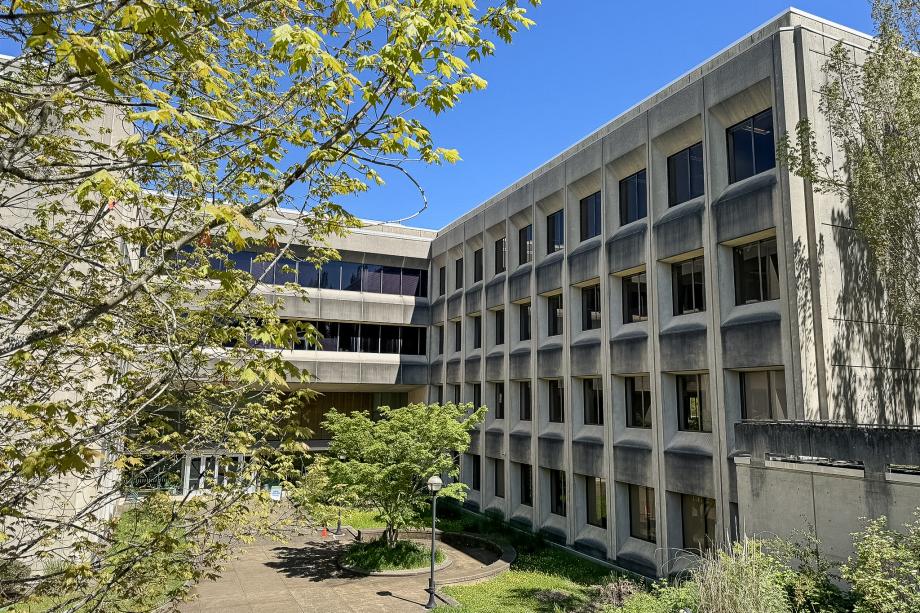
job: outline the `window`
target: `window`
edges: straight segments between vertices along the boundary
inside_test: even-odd
[[[650,378],[646,376],[625,378],[626,396],[626,417],[627,427],[640,428],[652,428],[651,408]]]
[[[481,488],[481,460],[479,455],[475,454],[468,454],[470,458],[470,467],[471,477],[470,488],[475,491],[479,491]]]
[[[582,300],[582,330],[600,329],[601,323],[600,289],[599,284],[587,287],[581,289]]]
[[[563,395],[564,389],[559,380],[548,380],[548,397],[549,409],[548,418],[549,422],[558,423],[564,422],[564,402]]]
[[[462,345],[462,324],[459,320],[454,322],[454,351],[457,352],[461,351]]]
[[[587,425],[603,425],[604,421],[602,380],[598,378],[583,379],[584,407],[584,423]]]
[[[606,481],[600,478],[589,476],[585,476],[585,488],[587,519],[587,524],[606,529],[607,525],[606,483]]]
[[[298,262],[298,283],[304,287],[316,288],[319,284],[320,271],[313,262],[304,261]]]
[[[740,246],[734,248],[734,280],[736,305],[746,304],[778,299],[780,297],[776,237],[771,238]]]
[[[704,286],[704,257],[699,257],[672,265],[674,310],[674,315],[677,315],[705,311]]]
[[[518,252],[519,256],[519,266],[532,261],[534,253],[533,234],[533,229],[532,225],[528,225],[519,230]]]
[[[320,276],[320,288],[327,289],[341,289],[341,262],[335,261],[331,261],[329,262],[325,262],[322,266]]]
[[[320,321],[312,323],[321,337],[315,345],[307,346],[303,336],[293,344],[293,349],[320,349],[326,351],[374,353],[413,355],[425,355],[427,350],[427,337],[425,328],[410,326],[389,326],[374,324],[361,324]],[[298,323],[294,320],[287,320],[291,323]]]
[[[455,289],[459,289],[463,287],[464,280],[463,276],[464,272],[463,262],[463,258],[458,258],[455,262]]]
[[[505,271],[507,266],[506,257],[506,238],[503,237],[495,241],[494,247],[495,269],[495,275]]]
[[[635,538],[654,543],[656,542],[655,488],[633,485],[628,485],[629,494],[630,536]]]
[[[437,325],[435,328],[437,337],[438,347],[438,354],[440,355],[444,353],[444,325]]]
[[[350,323],[339,323],[339,345],[338,350],[341,352],[358,352],[360,349],[360,324]],[[387,330],[390,334],[395,334],[398,343],[398,328],[394,326],[386,326]],[[387,346],[387,353],[398,353],[398,344],[395,348]]]
[[[619,181],[619,192],[620,224],[624,225],[646,217],[647,213],[646,170],[644,169]]]
[[[505,496],[504,460],[498,459],[492,459],[494,480],[494,493],[495,497],[504,498]]]
[[[667,159],[668,172],[669,206],[674,206],[700,196],[704,193],[703,172],[703,160],[702,141],[674,154]]]
[[[436,390],[436,394],[437,394],[436,398],[437,402],[440,406],[444,404],[444,392],[443,387],[439,386],[438,386]]]
[[[362,291],[372,293],[381,293],[382,289],[383,266],[372,264],[367,264],[362,267],[361,275]],[[398,280],[397,285],[398,288]]]
[[[495,345],[503,345],[505,341],[504,338],[504,309],[494,311],[493,315],[495,327]]]
[[[564,248],[564,211],[561,209],[547,216],[547,238],[546,253],[551,254]]]
[[[520,478],[520,487],[521,505],[533,506],[533,481],[532,466],[528,464],[519,464]]]
[[[400,354],[405,355],[426,355],[427,333],[426,328],[417,327],[400,327]]]
[[[341,262],[341,289],[348,291],[361,291],[362,275],[362,265],[360,264],[345,262]]]
[[[638,274],[623,278],[622,284],[624,323],[630,323],[644,321],[648,318],[647,285],[647,277],[645,271]]]
[[[519,322],[520,340],[531,340],[531,304],[529,303],[519,305],[518,309],[519,315]]]
[[[394,326],[381,326],[381,351],[385,353],[398,353],[400,344],[398,327]]]
[[[407,296],[424,297],[428,296],[428,270],[406,269],[402,269],[402,279],[401,277],[402,294]]]
[[[446,291],[446,267],[442,265],[439,269],[439,295],[444,295]]]
[[[316,323],[316,329],[320,336],[320,348],[325,351],[338,351],[338,346],[339,326],[337,322],[325,322],[321,321]]]
[[[530,421],[532,418],[532,390],[530,381],[520,381],[519,386],[520,407],[519,418],[522,421]]]
[[[707,550],[712,544],[715,537],[715,527],[716,517],[715,500],[692,495],[681,495],[681,503],[683,538],[683,548],[687,550],[693,550],[700,552]]]
[[[788,418],[786,410],[786,395],[784,374],[783,370],[768,370],[764,371],[752,371],[740,373],[742,410],[742,418],[750,420],[783,420]]]
[[[483,280],[483,251],[481,248],[474,251],[474,283]]]
[[[482,321],[481,317],[477,316],[472,318],[473,324],[473,348],[477,349],[481,348],[482,344]]]
[[[708,405],[708,374],[695,374],[693,375],[680,375],[676,377],[679,408],[679,429],[683,431],[712,432],[712,421]]]
[[[562,334],[563,330],[563,312],[562,295],[558,294],[547,298],[548,336],[553,336]]]
[[[477,409],[482,406],[482,397],[481,384],[475,382],[472,386],[473,397],[472,401],[475,409]]]
[[[566,481],[565,474],[562,470],[549,469],[550,485],[550,512],[557,515],[566,516]]]
[[[361,324],[360,351],[368,353],[377,353],[381,352],[380,342],[381,340],[381,326],[373,324]]]
[[[729,183],[733,183],[755,175],[775,167],[775,149],[773,132],[772,109],[767,109],[726,129],[729,170]]]
[[[601,192],[599,191],[579,201],[580,214],[580,237],[582,241],[598,236],[601,232]]]
[[[495,419],[505,419],[505,406],[504,387],[504,383],[499,382],[494,384],[494,392],[495,398],[494,413]]]
[[[454,404],[460,404],[460,385],[450,385],[451,390],[452,394],[452,400]]]

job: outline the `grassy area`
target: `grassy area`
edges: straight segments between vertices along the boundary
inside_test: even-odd
[[[372,571],[424,568],[430,564],[430,548],[411,541],[398,541],[393,547],[389,547],[383,539],[378,539],[368,542],[357,542],[351,545],[343,560],[348,565]],[[437,548],[434,555],[437,563],[444,562],[444,554]]]
[[[511,570],[491,580],[480,584],[445,587],[444,591],[461,603],[461,610],[468,613],[574,610],[584,607],[590,600],[595,586],[606,582],[611,576],[611,570],[552,547],[542,546],[531,552],[523,553],[512,566]]]

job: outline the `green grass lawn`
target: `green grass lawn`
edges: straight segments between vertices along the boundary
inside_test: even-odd
[[[591,587],[602,583],[611,576],[611,571],[604,567],[551,547],[545,546],[533,552],[521,554],[508,571],[486,582],[470,585],[445,587],[444,591],[460,603],[462,611],[472,613],[481,612],[560,611],[577,609],[588,601]]]

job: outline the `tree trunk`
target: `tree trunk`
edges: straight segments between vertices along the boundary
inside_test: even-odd
[[[388,547],[394,547],[398,539],[398,532],[396,528],[388,524],[383,534],[384,539]]]

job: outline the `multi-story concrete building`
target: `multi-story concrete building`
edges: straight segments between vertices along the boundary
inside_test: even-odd
[[[345,264],[329,263],[319,275],[304,266],[300,284],[310,287],[311,301],[286,300],[283,316],[319,322],[325,351],[293,348],[289,358],[314,374],[323,397],[310,410],[314,427],[327,407],[367,409],[410,401],[471,401],[491,408],[462,463],[462,479],[471,486],[467,505],[500,512],[506,518],[595,556],[662,575],[680,568],[679,552],[749,533],[784,533],[813,524],[832,555],[844,556],[860,517],[885,514],[897,525],[920,504],[918,422],[916,349],[886,317],[883,292],[866,273],[866,252],[855,236],[847,204],[817,192],[776,163],[777,139],[804,117],[814,121],[826,151],[834,151],[817,106],[823,61],[838,40],[860,61],[871,44],[871,37],[790,9],[648,98],[438,232],[388,225],[369,226],[336,243]],[[218,470],[204,455],[196,462]]]

